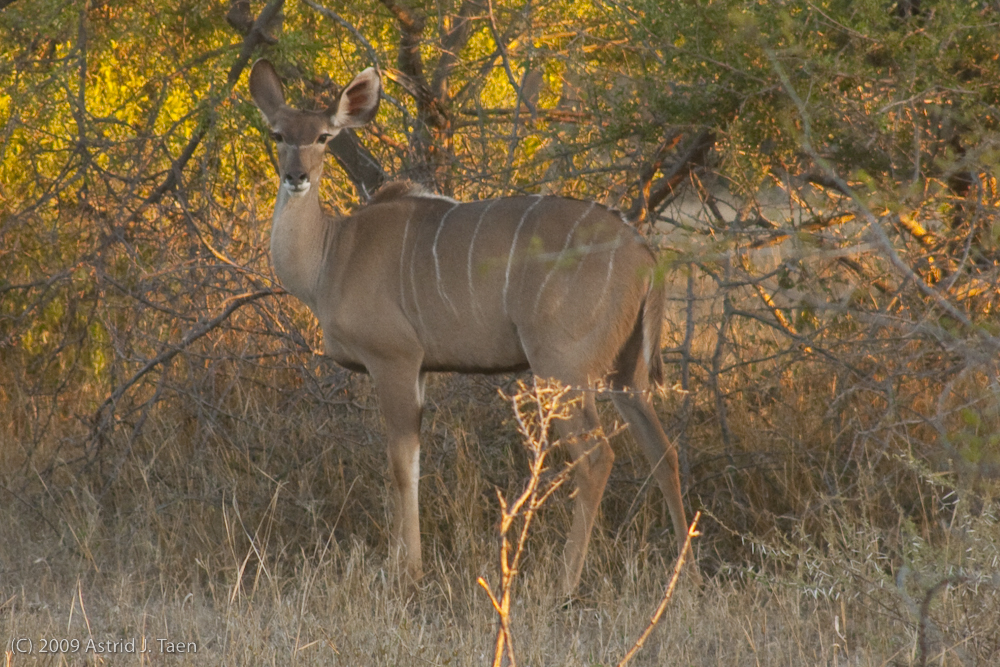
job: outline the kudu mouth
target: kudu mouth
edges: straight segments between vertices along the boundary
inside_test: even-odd
[[[292,195],[299,196],[306,194],[310,188],[310,183],[307,181],[294,184],[284,180],[282,186]]]

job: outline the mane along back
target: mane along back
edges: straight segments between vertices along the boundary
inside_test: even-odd
[[[387,183],[377,190],[368,203],[370,205],[374,205],[387,202],[406,197],[412,197],[429,196],[428,191],[422,186],[407,180],[400,180]]]

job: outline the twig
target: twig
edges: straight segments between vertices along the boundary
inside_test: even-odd
[[[487,0],[487,12],[491,33],[495,43],[511,88],[516,92],[519,88],[516,77],[513,72],[506,46],[506,40],[501,37],[497,25],[493,8],[492,0]]]
[[[678,443],[679,464],[681,468],[682,480],[685,487],[691,487],[691,468],[689,452],[690,446],[688,434],[688,430],[693,410],[693,398],[690,390],[691,384],[692,351],[695,332],[694,310],[695,300],[695,264],[690,262],[687,265],[687,281],[685,303],[685,332],[681,350],[681,390],[684,394],[680,412]]]
[[[617,667],[624,667],[642,647],[644,643],[660,620],[674,594],[684,563],[690,552],[693,539],[701,534],[696,529],[702,512],[698,511],[694,516],[688,530],[682,550],[676,562],[669,582],[662,598],[648,625],[632,647],[617,665]]]
[[[726,338],[732,316],[732,309],[730,296],[727,292],[723,298],[723,312],[720,324],[715,349],[711,361],[711,368],[709,381],[716,403],[716,409],[725,450],[730,466],[734,466],[732,433],[728,422],[726,400],[720,385],[720,378],[722,371],[722,363],[727,340]]]
[[[929,589],[922,600],[919,611],[918,646],[920,654],[920,667],[926,667],[927,663],[929,650],[928,629],[933,625],[929,617],[930,605],[933,598],[939,591],[950,586],[966,582],[967,578],[963,576],[951,576],[940,581]]]
[[[553,421],[566,418],[568,406],[574,402],[563,400],[572,388],[542,381],[535,378],[530,390],[522,380],[517,382],[518,390],[510,399],[514,409],[514,415],[525,446],[532,454],[530,479],[522,493],[510,504],[498,488],[496,493],[501,507],[501,540],[500,559],[501,573],[500,596],[495,595],[484,578],[480,577],[477,582],[486,592],[499,617],[493,667],[500,667],[506,654],[511,667],[516,667],[510,624],[510,607],[513,588],[531,524],[538,510],[547,500],[568,478],[576,463],[565,467],[543,486],[542,481],[547,454],[560,443],[551,443],[547,437]],[[522,520],[516,544],[512,550],[508,533],[519,516]],[[533,404],[534,409],[525,409],[528,404]]]
[[[508,143],[508,150],[504,174],[505,180],[509,183],[515,153],[519,138],[518,126],[521,104],[523,96],[523,85],[519,84],[513,70],[505,41],[500,35],[495,16],[492,0],[487,0],[487,15],[492,36],[503,65],[508,81],[516,96],[513,112],[511,136]],[[528,0],[523,11],[526,15],[530,9],[530,0]],[[530,68],[530,61],[524,72],[525,76]]]

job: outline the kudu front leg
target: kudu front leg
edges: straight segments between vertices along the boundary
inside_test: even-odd
[[[567,597],[573,594],[578,585],[593,528],[605,487],[613,465],[614,453],[600,425],[593,394],[585,393],[581,405],[572,407],[569,419],[557,423],[557,429],[566,446],[575,465],[574,474],[576,493],[573,522],[565,547],[564,560],[563,592]]]
[[[423,397],[423,376],[418,372],[410,373],[372,371],[381,411],[386,423],[389,466],[391,486],[390,508],[392,527],[390,538],[390,557],[397,565],[401,581],[407,586],[413,586],[422,576],[422,567],[418,501],[420,444],[419,439]]]

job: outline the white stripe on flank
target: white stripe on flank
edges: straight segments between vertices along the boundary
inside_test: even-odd
[[[594,315],[600,306],[604,301],[607,295],[614,267],[615,254],[620,246],[619,240],[621,236],[620,229],[613,242],[610,256],[608,261],[608,265],[605,282],[600,296],[596,301],[592,309],[591,320],[593,320]]]
[[[467,261],[467,273],[470,302],[478,320],[482,324],[481,311],[481,307],[476,298],[473,283],[473,258],[475,242],[482,224],[487,214],[498,200],[493,198],[483,210],[478,220],[473,233],[469,246]]]
[[[406,243],[415,208],[416,206],[412,207],[404,228],[404,235],[402,241],[400,257],[400,273],[399,277],[400,287],[400,308],[405,312],[404,271]]]
[[[526,209],[515,231],[508,258],[505,275],[505,281],[502,295],[503,297],[503,306],[505,315],[508,314],[507,303],[507,297],[510,279],[510,273],[517,244],[519,234],[524,223],[527,219],[530,212],[539,204],[542,199],[542,195],[534,195],[536,201]]]
[[[459,202],[454,202],[453,206],[443,215],[439,223],[432,246],[432,253],[434,262],[438,293],[441,298],[457,316],[457,311],[443,289],[438,252],[438,243],[446,220],[453,211],[459,206]]]
[[[334,236],[335,230],[335,225],[327,224],[323,231],[321,268],[330,266],[330,254],[333,250],[333,244],[330,239]],[[319,270],[317,274],[314,286],[314,294],[320,294],[320,282],[324,277],[325,271]]]
[[[411,253],[410,266],[411,291],[413,296],[414,306],[419,323],[418,338],[423,333],[429,335],[419,304],[417,286],[415,272],[415,266],[419,244],[419,229],[413,243],[413,249]]]
[[[587,217],[596,206],[596,202],[591,202],[590,205],[584,212],[575,222],[568,233],[563,247],[555,261],[552,268],[548,273],[539,288],[533,308],[533,312],[537,313],[542,294],[548,282],[562,265],[569,248],[573,236],[576,230],[583,220]]]

